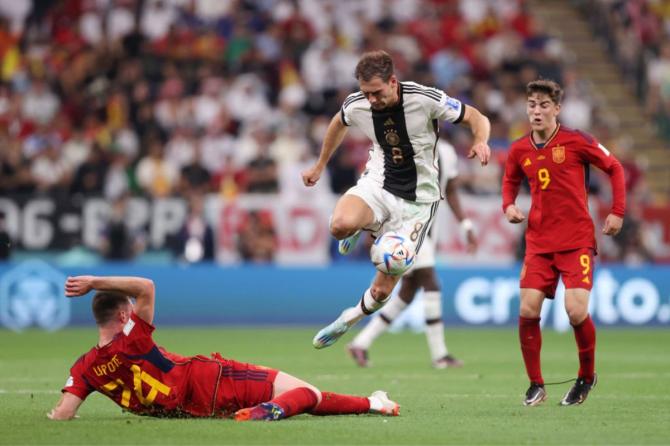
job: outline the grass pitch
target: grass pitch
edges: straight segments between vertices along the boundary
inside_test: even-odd
[[[97,341],[93,329],[72,329],[50,334],[34,331],[17,335],[0,329],[0,444],[252,444],[256,445],[367,444],[666,444],[670,442],[670,329],[599,330],[597,356],[598,385],[582,407],[558,407],[557,403],[571,384],[548,386],[549,399],[542,407],[526,408],[521,403],[527,384],[514,328],[493,330],[455,329],[446,331],[450,351],[467,362],[463,369],[434,370],[430,368],[424,336],[408,333],[382,336],[371,351],[373,368],[359,370],[342,350],[353,336],[349,335],[329,349],[318,351],[310,347],[314,329],[158,329],[154,339],[169,350],[184,354],[220,352],[225,356],[278,368],[315,384],[322,390],[365,395],[382,388],[402,405],[400,417],[359,416],[317,417],[305,415],[275,423],[259,422],[238,423],[230,420],[173,420],[144,418],[125,413],[108,399],[96,393],[80,408],[80,419],[68,422],[51,422],[45,415],[59,398],[59,391],[74,360]],[[575,378],[577,363],[573,334],[544,333],[543,368],[546,382]]]

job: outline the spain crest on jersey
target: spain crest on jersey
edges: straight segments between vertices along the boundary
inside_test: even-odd
[[[558,145],[552,148],[552,159],[555,163],[559,164],[564,162],[565,160],[565,147],[563,146]]]

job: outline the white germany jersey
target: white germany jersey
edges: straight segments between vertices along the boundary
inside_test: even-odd
[[[406,200],[428,203],[440,200],[438,156],[436,148],[440,120],[458,123],[463,119],[465,107],[459,100],[449,97],[441,90],[424,86],[413,82],[399,82],[399,102],[392,107],[381,110],[373,110],[362,92],[353,93],[347,97],[342,106],[340,116],[344,125],[353,125],[361,129],[373,143],[363,176],[367,176],[389,192]]]

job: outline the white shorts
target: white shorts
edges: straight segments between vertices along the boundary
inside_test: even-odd
[[[357,196],[366,202],[373,212],[375,220],[372,226],[363,229],[370,231],[374,237],[389,231],[396,231],[407,236],[413,244],[414,252],[418,255],[438,209],[439,201],[431,203],[422,203],[410,201],[396,196],[385,190],[372,180],[363,177],[345,193]]]
[[[416,257],[412,270],[427,268],[435,267],[436,261],[436,246],[437,244],[434,239],[434,233],[432,237],[429,233],[422,245],[420,254]]]

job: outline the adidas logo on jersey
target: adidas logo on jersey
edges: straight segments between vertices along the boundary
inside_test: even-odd
[[[531,160],[528,158],[527,157],[523,164],[523,167],[527,167],[527,166],[531,165]]]
[[[395,125],[395,123],[392,118],[389,117],[384,123],[384,126],[391,126]]]

